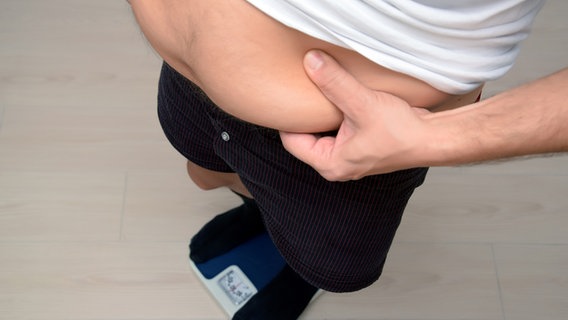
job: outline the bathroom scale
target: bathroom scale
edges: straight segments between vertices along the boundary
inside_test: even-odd
[[[286,264],[267,233],[266,232],[254,237],[228,252],[205,262],[196,264],[190,259],[193,270],[212,296],[231,318],[240,309],[258,292],[271,282],[283,269]]]

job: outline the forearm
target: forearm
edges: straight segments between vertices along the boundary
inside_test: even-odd
[[[413,108],[405,101],[391,94],[370,89],[362,84],[327,55],[319,51],[312,51],[305,56],[306,73],[334,105],[343,112],[344,119],[335,137],[281,132],[282,142],[288,151],[311,166],[328,180],[339,181],[358,179],[365,176],[416,167],[435,166],[449,166],[515,157],[525,155],[568,151],[568,68],[557,73],[474,104],[452,110],[430,113],[423,109]]]
[[[430,158],[425,161],[432,165],[454,165],[500,159],[527,155],[568,151],[568,68],[561,71],[523,86],[510,90],[473,105],[450,111],[430,115],[426,120],[434,127],[433,134],[428,136],[428,149],[421,155]]]

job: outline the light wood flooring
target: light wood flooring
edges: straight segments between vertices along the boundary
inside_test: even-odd
[[[125,1],[109,0],[0,0],[0,320],[139,320],[224,319],[224,315],[191,273],[186,257],[188,240],[210,217],[239,203],[227,190],[204,192],[193,186],[185,175],[184,161],[166,141],[156,119],[156,86],[160,61],[141,36]],[[381,280],[366,290],[349,294],[324,294],[306,312],[302,319],[461,320],[568,320],[568,156],[557,156],[467,167],[432,169],[426,184],[418,190],[411,201]],[[550,0],[543,10],[516,66],[506,77],[487,86],[487,96],[566,66],[568,59],[568,1]]]

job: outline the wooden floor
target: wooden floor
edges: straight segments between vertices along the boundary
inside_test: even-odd
[[[239,201],[228,191],[203,192],[192,186],[185,174],[183,160],[165,140],[156,118],[156,85],[160,62],[139,33],[125,1],[109,0],[1,0],[0,5],[0,320],[47,320],[64,319],[93,320],[224,319],[224,315],[191,273],[186,259],[188,238],[215,214],[236,205]],[[433,169],[426,184],[417,191],[409,206],[382,279],[366,290],[350,294],[324,294],[305,313],[303,319],[492,320],[568,320],[568,159],[560,156],[470,167]],[[491,94],[563,67],[567,61],[568,44],[567,1],[551,0],[543,10],[515,68],[502,80],[489,84],[485,94]]]

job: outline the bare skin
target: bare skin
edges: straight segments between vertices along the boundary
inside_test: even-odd
[[[311,134],[281,133],[282,140],[287,150],[316,169],[326,179],[336,181],[351,180],[374,174],[384,173],[414,167],[459,165],[535,154],[568,152],[568,93],[566,89],[568,82],[568,68],[479,102],[459,109],[434,113],[415,108],[399,98],[386,93],[369,89],[360,83],[330,57],[321,52],[311,52],[306,57],[306,69],[308,74],[327,96],[332,101],[344,112],[345,118],[336,137],[321,137]]]
[[[289,132],[319,132],[337,129],[343,120],[343,113],[328,100],[306,74],[302,63],[305,53],[313,48],[319,48],[334,56],[341,65],[368,88],[389,93],[398,97],[415,107],[428,109],[432,111],[453,109],[474,101],[482,88],[463,95],[452,95],[440,91],[420,80],[392,71],[370,61],[357,53],[311,37],[289,28],[267,16],[245,1],[207,0],[130,0],[131,6],[141,29],[152,46],[164,60],[179,72],[202,88],[221,109],[243,120],[259,125]],[[207,187],[234,185],[240,181],[236,175],[228,183],[225,174],[220,177],[194,164],[189,164],[191,179],[198,181],[207,181]]]

